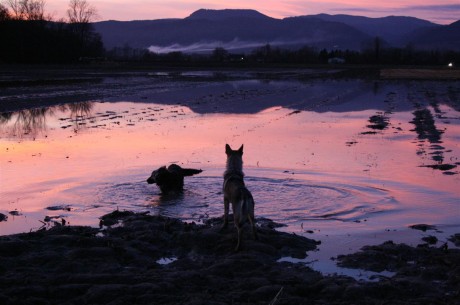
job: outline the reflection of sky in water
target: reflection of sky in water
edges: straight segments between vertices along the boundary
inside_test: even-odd
[[[448,173],[419,166],[437,164],[433,156],[442,155],[443,162],[456,165],[459,155],[459,113],[444,104],[426,107],[434,116],[436,130],[441,130],[442,148],[434,147],[429,138],[421,138],[414,128],[414,113],[405,104],[403,112],[397,109],[399,102],[393,93],[377,97],[385,100],[382,110],[371,109],[313,112],[274,106],[252,114],[238,114],[196,113],[186,106],[132,103],[83,103],[4,115],[0,124],[1,213],[18,210],[23,216],[9,216],[9,221],[0,223],[1,235],[39,227],[45,215],[62,216],[72,224],[97,224],[97,217],[116,208],[144,211],[198,221],[204,218],[220,216],[223,210],[221,189],[225,142],[235,146],[245,143],[244,165],[247,183],[256,200],[256,214],[288,224],[292,231],[313,229],[331,232],[335,230],[378,230],[390,227],[404,227],[417,221],[445,225],[458,224],[460,212],[456,201],[460,194],[458,168],[451,169]],[[162,198],[157,187],[144,183],[152,169],[172,162],[205,170],[202,174],[186,179],[186,189],[182,198]],[[377,115],[385,118],[389,125],[370,129],[368,119]],[[48,211],[46,206],[71,206],[70,211]]]

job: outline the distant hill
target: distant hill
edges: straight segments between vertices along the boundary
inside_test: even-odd
[[[180,51],[185,52],[210,52],[219,46],[233,52],[250,50],[268,43],[275,47],[296,48],[307,45],[314,47],[331,49],[335,48],[355,50],[359,50],[371,44],[373,39],[378,36],[386,43],[382,45],[404,46],[410,41],[421,40],[426,35],[426,31],[439,29],[443,27],[424,20],[410,17],[397,17],[373,18],[344,15],[328,15],[324,14],[309,16],[303,16],[280,19],[272,18],[254,10],[214,10],[200,9],[184,19],[169,19],[134,21],[106,21],[94,23],[96,31],[101,34],[105,47],[110,50],[115,47],[149,48],[156,52]],[[430,41],[419,43],[429,48]]]
[[[312,15],[312,17],[316,17],[326,21],[340,22],[349,25],[373,37],[379,37],[395,47],[401,47],[407,45],[407,38],[415,31],[425,28],[434,28],[440,26],[428,21],[412,17],[398,16],[391,16],[379,18],[372,18],[360,16],[342,15],[336,15],[320,14],[318,15]]]
[[[221,21],[226,19],[241,18],[247,18],[274,19],[267,16],[255,10],[243,9],[229,9],[217,10],[205,9],[201,9],[196,11],[185,19],[193,19],[198,20],[203,19],[217,21]]]
[[[451,50],[460,51],[460,20],[449,25],[435,27],[433,28],[421,29],[417,31],[410,37],[408,39],[413,45],[417,49],[447,49]]]

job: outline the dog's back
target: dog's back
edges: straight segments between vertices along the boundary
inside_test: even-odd
[[[171,193],[178,193],[182,192],[184,184],[184,176],[191,176],[202,172],[202,170],[193,169],[187,168],[183,168],[176,164],[172,164],[167,167],[165,166],[161,167],[156,170],[152,172],[151,176],[146,180],[150,184],[156,183],[160,189],[163,194]]]
[[[238,220],[239,225],[243,225],[245,220],[244,215],[254,215],[254,201],[251,193],[246,187],[242,178],[229,177],[231,178],[224,180],[224,187],[223,191],[224,195],[224,199],[231,203],[234,215],[235,220]]]

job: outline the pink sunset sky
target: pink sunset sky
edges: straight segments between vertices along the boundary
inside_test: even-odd
[[[360,0],[333,0],[329,1],[311,0],[307,1],[295,0],[237,0],[233,1],[197,0],[175,0],[171,1],[161,0],[88,0],[97,10],[100,16],[99,21],[106,20],[140,20],[174,18],[184,18],[200,8],[213,9],[253,9],[271,17],[278,18],[322,13],[358,15],[372,17],[382,17],[391,15],[404,16],[410,16],[428,20],[440,24],[449,24],[460,19],[460,0],[453,1],[449,0],[442,1],[436,0],[388,0],[382,1]],[[68,0],[46,0],[46,10],[56,18],[65,17]]]

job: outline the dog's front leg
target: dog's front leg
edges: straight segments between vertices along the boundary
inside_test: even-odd
[[[253,214],[249,216],[249,221],[252,228],[252,232],[254,240],[258,240],[258,236],[255,224],[255,219]]]
[[[238,223],[239,224],[235,225],[237,230],[237,244],[235,248],[235,252],[238,252],[240,249],[240,244],[242,233],[242,226]]]
[[[225,198],[224,199],[224,209],[223,224],[221,228],[221,230],[225,229],[227,227],[228,223],[229,204],[229,200]]]

